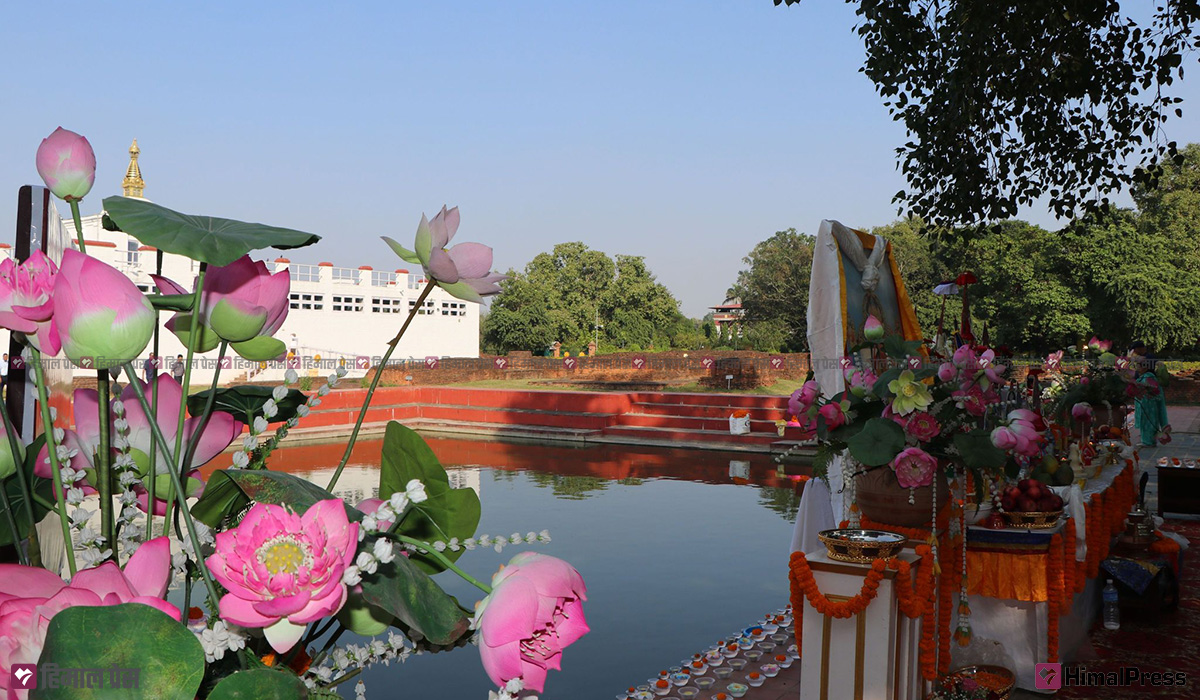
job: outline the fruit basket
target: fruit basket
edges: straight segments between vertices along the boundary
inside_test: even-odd
[[[819,540],[826,546],[829,558],[840,561],[858,563],[868,563],[878,558],[891,558],[900,553],[907,541],[907,537],[901,534],[883,530],[839,529],[822,531],[818,533]]]
[[[1006,510],[1003,514],[1010,527],[1030,529],[1048,529],[1056,526],[1064,511],[1060,509],[1055,511],[1010,512]]]

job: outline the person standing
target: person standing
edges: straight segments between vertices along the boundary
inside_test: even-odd
[[[184,374],[185,367],[183,355],[179,354],[172,364],[170,370],[173,378],[182,385]]]
[[[1145,394],[1135,400],[1135,417],[1134,422],[1140,434],[1140,442],[1143,447],[1154,447],[1157,441],[1165,444],[1171,441],[1171,430],[1164,393],[1162,387],[1154,370],[1153,361],[1144,344],[1139,341],[1134,343],[1131,349],[1132,360],[1137,364],[1138,382],[1150,388]]]
[[[157,372],[157,358],[155,354],[151,353],[146,361],[145,361],[143,369],[145,382],[150,383],[155,379]]]
[[[4,353],[2,361],[0,361],[0,397],[4,397],[8,383],[9,357],[7,353]]]

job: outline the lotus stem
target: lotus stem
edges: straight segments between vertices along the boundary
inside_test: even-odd
[[[486,594],[492,593],[491,587],[479,581],[465,572],[454,564],[450,559],[440,552],[436,551],[428,542],[393,533],[380,533],[385,537],[418,547],[422,552],[427,554],[468,582],[478,588]]]
[[[77,571],[74,553],[74,545],[69,524],[57,452],[57,447],[54,435],[54,426],[50,411],[41,354],[38,349],[30,346],[34,368],[40,408],[48,455],[50,462],[55,499],[62,530],[69,571],[72,577]]]
[[[149,481],[145,486],[147,490],[147,523],[145,531],[148,537],[153,537],[154,513],[154,505],[156,501],[156,466],[158,449],[156,436],[152,434],[150,448],[148,472]],[[154,359],[151,376],[153,380],[151,386],[152,398],[151,403],[153,411],[152,415],[157,416],[158,402],[158,385],[157,378],[162,361],[159,344],[160,338],[159,309],[154,308],[155,322],[153,334],[153,353]],[[156,253],[156,274],[161,276],[164,259],[164,252],[159,249]],[[155,290],[156,295],[160,293],[156,285]]]
[[[325,489],[331,492],[349,460],[369,406],[389,360],[402,337],[415,317],[422,310],[424,301],[436,286],[436,282],[431,279],[427,286],[423,289],[398,333],[388,344],[388,349],[385,353],[373,377],[353,429],[344,454],[330,481]]]
[[[186,470],[186,465],[190,465],[194,454],[198,446],[203,432],[207,426],[212,415],[215,402],[215,397],[221,369],[221,363],[225,356],[228,348],[228,342],[223,340],[220,344],[217,363],[209,391],[202,414],[201,420],[188,443],[180,469]],[[185,395],[184,399],[185,405],[187,397]]]
[[[119,563],[115,535],[112,497],[110,431],[109,415],[110,411],[110,375],[108,369],[98,369],[97,374],[99,441],[97,460],[97,474],[101,523],[101,532],[113,553],[112,558]]]
[[[79,200],[73,198],[68,201],[72,215],[77,234],[77,241],[81,253],[86,254],[86,243],[83,237]]]
[[[28,561],[20,542],[23,538],[17,525],[8,495],[7,490],[1,482],[0,484],[0,504],[4,509],[7,523],[12,533],[13,541],[13,545],[17,551],[19,563],[23,565],[28,565]],[[22,468],[18,465],[18,471]]]
[[[201,548],[194,521],[187,507],[186,498],[180,479],[180,473],[174,455],[168,452],[168,472],[171,482],[171,487],[185,523],[187,532],[193,547],[194,553],[198,560],[201,555]],[[209,593],[209,603],[212,610],[218,610],[219,595],[215,583],[203,562],[197,563]],[[147,416],[151,416],[149,404],[144,391],[140,385],[133,383],[136,396],[142,409]],[[156,420],[148,419],[153,434],[157,435],[165,450],[169,449],[168,444]],[[132,362],[124,363],[125,371],[133,371]]]
[[[0,403],[0,413],[7,436],[7,441],[13,457],[14,463],[17,467],[15,474],[23,497],[26,513],[31,525],[30,532],[30,547],[28,557],[30,563],[40,563],[40,545],[37,544],[36,529],[37,520],[34,515],[32,503],[33,494],[32,489],[25,475],[24,462],[20,455],[21,451],[20,444],[10,417],[6,403]]]
[[[202,307],[203,301],[202,290],[208,263],[201,262],[194,291],[195,297],[194,307],[191,317],[191,324],[187,346],[187,355],[184,370],[184,379],[181,391],[181,401],[178,414],[175,447],[173,454],[177,457],[182,453],[187,400],[189,393],[191,373],[196,344],[202,332]],[[173,478],[169,487],[163,533],[169,534],[174,499],[170,492],[181,479]],[[184,463],[178,460],[174,466],[178,469],[184,469]],[[175,477],[182,477],[179,473]],[[157,422],[151,419],[152,424]]]

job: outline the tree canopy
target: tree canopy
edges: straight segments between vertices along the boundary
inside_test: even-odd
[[[1131,185],[1152,183],[1161,164],[1178,156],[1175,143],[1167,138],[1163,129],[1171,116],[1182,116],[1181,99],[1171,94],[1172,83],[1184,76],[1183,55],[1200,45],[1192,29],[1200,15],[1197,0],[1162,0],[1146,20],[1130,18],[1115,0],[846,0],[857,5],[857,34],[865,41],[866,57],[862,72],[872,81],[894,119],[904,123],[910,139],[895,150],[910,187],[894,197],[910,213],[937,224],[972,224],[1009,218],[1042,196],[1060,217],[1107,204],[1109,195]],[[802,0],[774,0],[775,4],[795,5]]]
[[[747,267],[739,272],[736,283],[727,291],[727,298],[740,298],[747,330],[747,342],[756,349],[767,351],[797,351],[806,347],[808,294],[815,238],[792,229],[777,232],[771,237],[757,244],[742,261]]]
[[[680,314],[678,302],[662,284],[658,283],[640,256],[616,255],[615,259],[580,242],[557,244],[552,251],[535,256],[521,272],[509,271],[510,279],[501,284],[502,290],[494,299],[482,326],[484,349],[501,353],[513,350],[528,350],[539,353],[558,340],[567,350],[582,351],[598,334],[601,351],[660,349],[672,347],[694,347],[699,344],[701,336],[696,324]]]

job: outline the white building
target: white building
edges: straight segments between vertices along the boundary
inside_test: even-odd
[[[387,349],[386,344],[397,332],[426,283],[420,269],[375,269],[367,264],[356,268],[336,267],[328,262],[309,264],[294,262],[284,257],[269,258],[277,251],[265,250],[250,254],[255,259],[268,259],[267,266],[272,272],[289,270],[291,282],[290,310],[281,330],[275,334],[296,357],[289,362],[304,374],[325,376],[342,360],[352,376],[363,376],[367,364],[375,364]],[[425,300],[423,313],[415,319],[393,355],[393,360],[456,357],[479,357],[479,304],[456,299],[437,287]],[[101,213],[82,218],[83,236],[89,254],[121,270],[144,291],[152,291],[157,251],[124,233],[104,230]],[[233,356],[230,365],[222,370],[222,380],[251,379],[277,381],[288,367],[288,361],[263,365]],[[179,255],[163,254],[162,275],[191,290],[200,264]],[[135,139],[130,149],[131,158],[123,184],[124,196],[142,198],[144,186],[138,161],[139,150]],[[165,327],[160,334],[160,356],[168,358],[166,367],[178,355],[186,355],[186,347]],[[217,350],[202,355],[192,371],[193,383],[211,381]],[[378,260],[387,265],[405,264],[380,241]],[[328,237],[315,246],[295,251],[301,254],[338,245]],[[75,247],[74,225],[68,220],[64,222]],[[0,246],[0,259],[12,254],[11,248]],[[135,363],[140,372],[151,348]],[[171,318],[173,312],[162,312],[162,323]],[[78,377],[92,372],[76,370]]]

